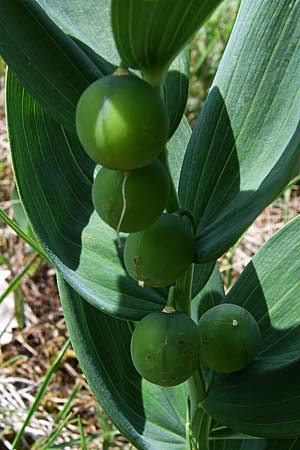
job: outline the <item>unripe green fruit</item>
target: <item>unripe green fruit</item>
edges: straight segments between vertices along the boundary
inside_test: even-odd
[[[170,185],[168,175],[162,164],[159,160],[156,160],[148,166],[131,171],[125,176],[123,172],[102,168],[98,173],[94,181],[92,195],[94,206],[98,214],[105,222],[118,231],[131,232],[136,232],[144,229],[148,227],[157,220],[165,208],[167,203],[170,189]],[[124,214],[123,213],[124,202],[125,203]]]
[[[133,333],[131,343],[131,354],[134,365],[138,372],[147,380],[155,384],[163,386],[173,386],[182,383],[190,377],[198,366],[200,361],[199,331],[197,325],[189,317],[182,313],[176,312],[154,312],[143,318],[137,325]]]
[[[129,235],[126,241],[124,251],[124,258],[126,269],[131,276],[138,281],[140,285],[148,285],[156,287],[166,286],[172,284],[189,266],[192,263],[195,251],[195,247],[194,238],[189,225],[181,218],[175,215],[169,214],[162,214],[160,218],[155,223],[145,230],[140,232]]]
[[[257,323],[251,314],[245,309],[237,305],[231,304],[221,304],[210,309],[201,316],[198,324],[200,332],[200,336],[202,361],[207,367],[216,372],[231,373],[242,369],[248,366],[254,359],[258,351],[261,340],[260,330]]]
[[[83,147],[90,157],[96,162],[108,168],[124,171],[130,170],[148,165],[161,153],[165,146],[167,140],[169,125],[167,110],[159,94],[149,84],[137,77],[125,71],[125,75],[112,75],[104,77],[90,85],[82,94],[78,103],[76,113],[76,127],[78,136]]]

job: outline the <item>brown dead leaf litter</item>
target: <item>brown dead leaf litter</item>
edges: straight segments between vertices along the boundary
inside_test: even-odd
[[[22,330],[16,326],[11,330],[9,341],[0,347],[0,449],[10,449],[13,436],[20,428],[33,401],[46,372],[65,342],[68,336],[57,291],[54,269],[37,258],[34,274],[26,275],[18,289],[18,298],[25,299],[25,325]],[[66,403],[75,386],[80,384],[81,388],[74,399],[71,410],[75,420],[80,415],[86,435],[102,433],[96,414],[96,404],[78,364],[75,354],[70,347],[54,376],[36,413],[31,420],[22,442],[22,449],[43,448],[41,439],[50,435],[57,427],[55,419]],[[265,241],[288,221],[300,212],[299,187],[295,186],[261,214],[243,237],[234,252],[228,252],[219,262],[219,268],[229,288],[253,256]],[[0,271],[9,271],[8,282],[27,264],[32,255],[30,248],[23,242],[6,226],[0,223],[0,250],[8,265],[0,264]],[[4,94],[2,78],[2,88],[0,92],[0,205],[13,219],[10,197],[12,186],[12,176],[3,108]],[[79,438],[77,422],[71,420],[63,429],[55,444],[64,443],[68,450],[67,442]],[[102,437],[88,444],[89,449],[103,449]],[[117,434],[115,442],[122,448],[130,448],[122,436]],[[79,443],[71,448],[81,448]]]

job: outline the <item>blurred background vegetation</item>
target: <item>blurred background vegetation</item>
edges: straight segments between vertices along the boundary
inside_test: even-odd
[[[112,425],[101,409],[97,406],[81,371],[72,348],[65,344],[68,337],[56,287],[55,272],[19,235],[24,231],[29,240],[33,237],[19,202],[13,179],[5,124],[4,101],[4,79],[5,65],[0,58],[0,206],[2,211],[0,219],[0,450],[11,449],[14,439],[19,438],[18,450],[73,449],[89,449],[132,448]],[[190,89],[186,114],[192,127],[195,123],[214,77],[231,32],[238,9],[239,0],[225,0],[196,36],[190,46]],[[275,203],[265,210],[239,242],[218,262],[227,290],[232,285],[242,270],[266,239],[300,211],[298,186],[293,184]],[[6,224],[10,219],[21,228],[14,231]]]

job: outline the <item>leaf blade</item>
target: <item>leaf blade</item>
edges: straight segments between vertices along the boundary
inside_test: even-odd
[[[264,0],[242,2],[235,26],[209,95],[194,130],[184,161],[179,190],[182,203],[194,213],[199,227],[197,262],[205,262],[216,259],[234,243],[262,210],[279,195],[283,187],[300,171],[299,148],[300,144],[299,109],[300,83],[295,74],[298,70],[300,50],[299,45],[300,26],[297,18],[300,11],[300,6],[298,0],[291,3],[284,0],[277,0],[272,7]]]
[[[205,407],[215,418],[231,428],[252,435],[271,438],[297,438],[300,433],[299,398],[299,389],[296,381],[299,377],[300,361],[298,349],[300,344],[299,319],[299,281],[296,274],[299,273],[299,243],[300,219],[297,217],[271,238],[260,250],[246,268],[235,285],[225,298],[224,303],[235,303],[248,309],[257,321],[261,329],[262,341],[257,358],[247,369],[231,374],[218,376],[210,395],[204,403]]]
[[[148,69],[152,72],[163,71],[186,45],[207,17],[221,1],[219,0],[192,0],[188,4],[183,0],[177,1],[175,6],[173,0],[167,0],[162,3],[158,1],[112,0],[112,26],[117,47],[124,63],[133,68]]]

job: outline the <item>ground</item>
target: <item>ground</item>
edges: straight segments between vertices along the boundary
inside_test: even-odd
[[[23,423],[29,407],[34,401],[40,384],[50,366],[65,342],[68,334],[66,328],[56,286],[55,270],[42,260],[9,228],[0,222],[0,299],[8,284],[29,264],[30,266],[25,276],[21,277],[20,284],[1,305],[0,322],[0,450],[10,449],[13,437]],[[86,435],[97,436],[87,447],[91,449],[102,449],[109,448],[113,445],[125,449],[132,448],[120,434],[113,428],[104,414],[96,404],[78,364],[75,354],[70,345],[61,363],[54,374],[44,396],[27,429],[22,442],[22,449],[46,448],[56,436],[55,444],[64,443],[64,448],[80,448],[77,417],[80,416]],[[284,193],[278,200],[261,214],[236,246],[220,259],[219,266],[227,289],[229,289],[252,257],[266,240],[289,220],[300,212],[300,199],[299,186],[295,185]],[[187,114],[190,124],[194,124],[213,77],[231,28],[235,14],[237,2],[233,0],[222,16],[222,26],[216,26],[221,17],[215,16],[199,34],[191,47],[191,61],[192,79]],[[0,206],[12,219],[17,201],[12,199],[13,179],[10,160],[4,113],[4,75],[0,82]],[[68,408],[67,399],[74,392],[74,399]],[[66,446],[67,441],[73,441],[74,446]]]

